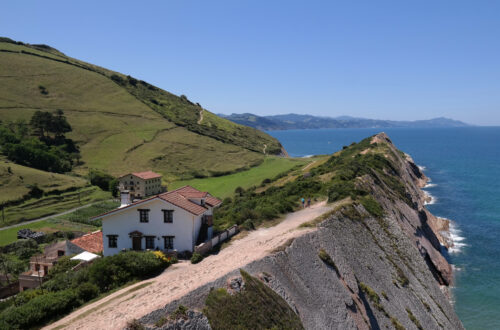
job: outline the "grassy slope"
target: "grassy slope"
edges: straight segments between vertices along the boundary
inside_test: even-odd
[[[47,172],[19,165],[0,159],[0,203],[21,200],[29,191],[31,185],[35,184],[49,194],[39,199],[29,199],[18,205],[6,206],[3,213],[4,220],[0,212],[0,227],[10,225],[24,221],[38,218],[57,213],[89,203],[97,201],[111,198],[110,193],[103,191],[96,187],[88,186],[87,180],[78,177]],[[4,243],[0,238],[0,244]],[[57,195],[57,191],[62,192]]]
[[[313,161],[309,159],[296,159],[272,157],[268,157],[262,164],[248,170],[220,177],[215,177],[177,181],[168,186],[169,190],[171,190],[186,185],[190,185],[203,191],[208,191],[213,195],[222,198],[228,197],[233,195],[234,191],[238,186],[246,189],[252,186],[260,184],[265,179],[271,179],[280,173],[288,171],[297,165],[305,165]]]
[[[91,186],[68,192],[58,195],[53,195],[45,196],[39,199],[30,199],[19,205],[6,207],[4,211],[5,219],[5,223],[0,216],[0,226],[6,226],[11,225],[25,221],[55,214],[63,212],[67,210],[98,201],[106,200],[111,198],[111,194],[109,192],[105,192],[94,186]]]
[[[40,188],[47,192],[58,190],[62,191],[74,187],[84,187],[87,183],[86,179],[67,175],[47,172],[19,165],[0,159],[0,203],[20,199],[30,191],[30,185],[36,182],[39,188]]]
[[[201,125],[197,124],[201,108],[184,99],[144,83],[129,83],[125,76],[59,54],[44,52],[28,47],[0,41],[0,120],[29,119],[34,111],[63,109],[74,131],[68,135],[80,143],[84,165],[75,170],[84,174],[88,168],[100,168],[114,175],[151,168],[164,174],[168,180],[233,171],[260,163],[264,157],[262,151],[266,143],[268,152],[278,152],[280,148],[279,142],[265,133],[241,126],[216,116],[205,110]],[[113,74],[122,77],[123,81],[118,83],[110,79]],[[40,84],[48,90],[49,95],[41,95],[39,88]]]
[[[18,227],[6,229],[0,231],[0,247],[11,243],[17,240],[17,231],[24,228],[28,228],[35,231],[42,231],[46,233],[54,232],[59,230],[64,231],[76,231],[85,232],[94,231],[98,229],[97,227],[89,225],[62,220],[52,219],[40,221],[32,224],[23,225]]]

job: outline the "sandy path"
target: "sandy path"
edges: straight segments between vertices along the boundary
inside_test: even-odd
[[[50,325],[46,329],[60,328],[77,329],[122,329],[129,320],[140,317],[152,311],[160,308],[169,302],[179,298],[193,290],[251,262],[262,258],[291,238],[299,236],[314,229],[296,229],[300,224],[312,220],[333,208],[333,205],[327,205],[324,201],[310,207],[287,215],[283,221],[274,227],[262,228],[252,232],[247,236],[235,241],[216,255],[209,256],[201,262],[194,265],[186,261],[172,266],[159,276],[120,290],[96,302],[79,309],[66,317]],[[154,282],[149,285],[136,291],[128,292],[133,288],[145,282]],[[101,308],[97,307],[104,303]]]

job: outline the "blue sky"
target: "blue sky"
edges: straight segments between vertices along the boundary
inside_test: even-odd
[[[216,113],[249,112],[260,114],[299,113],[330,116],[347,115],[382,119],[411,120],[444,116],[482,125],[500,125],[500,1],[205,1],[89,1],[3,1],[0,5],[0,35],[25,42],[48,44],[71,56],[142,79],[176,94],[185,94],[193,101]]]

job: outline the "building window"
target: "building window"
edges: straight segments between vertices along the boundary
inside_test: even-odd
[[[154,249],[154,244],[155,236],[145,236],[145,244],[146,244],[145,248],[148,249]]]
[[[108,247],[111,248],[117,248],[117,239],[118,235],[107,235],[108,239]]]
[[[35,271],[40,271],[40,264],[35,264]]]
[[[138,209],[140,216],[140,221],[141,223],[145,223],[149,222],[149,209]]]
[[[61,257],[65,255],[65,251],[61,250],[59,250],[57,251],[58,257]]]
[[[174,249],[174,237],[176,236],[164,236],[164,247],[166,250],[170,250]]]
[[[163,211],[164,219],[164,223],[172,223],[173,221],[173,214],[174,210],[161,210]]]

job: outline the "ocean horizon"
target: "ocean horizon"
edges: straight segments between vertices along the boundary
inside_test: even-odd
[[[487,329],[500,328],[500,258],[500,241],[500,175],[500,127],[473,127],[457,128],[403,128],[335,129],[268,131],[267,133],[279,139],[291,157],[306,157],[323,154],[331,154],[350,144],[380,132],[386,132],[395,145],[401,150],[409,154],[430,179],[424,190],[433,198],[426,206],[434,215],[451,220],[450,235],[454,242],[454,246],[443,253],[454,268],[455,283],[452,289],[452,299],[456,312],[467,329]]]

